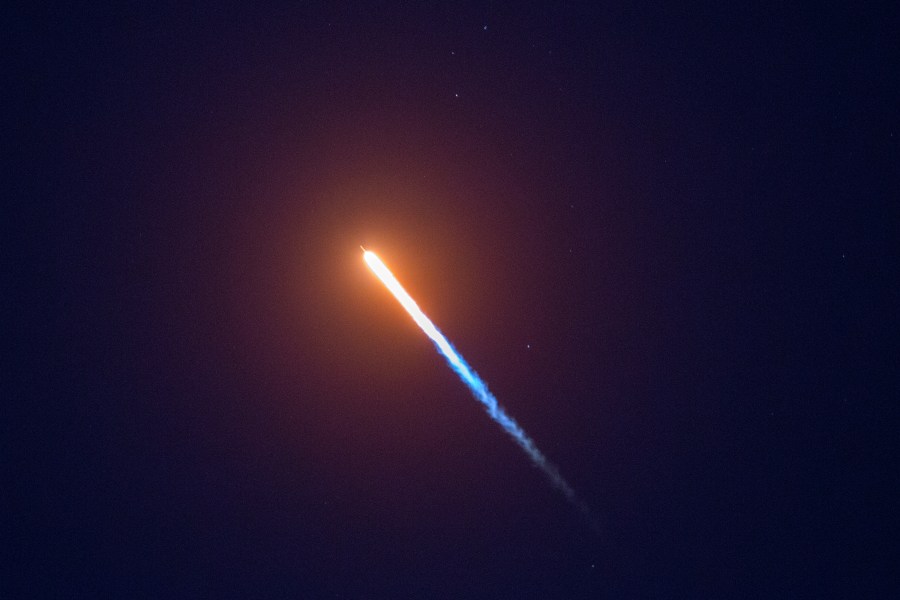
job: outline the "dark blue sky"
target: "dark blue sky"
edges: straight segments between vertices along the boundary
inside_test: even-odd
[[[324,598],[887,597],[896,592],[896,528],[890,525],[897,481],[898,118],[896,13],[834,4],[807,11],[788,5],[522,5],[356,5],[339,8],[173,4],[22,8],[5,18],[5,46],[12,62],[5,126],[11,175],[3,249],[8,350],[15,361],[4,380],[5,556],[0,597]],[[359,244],[376,251],[603,522],[598,536],[483,411],[362,262]]]

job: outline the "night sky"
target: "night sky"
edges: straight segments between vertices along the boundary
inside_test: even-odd
[[[785,3],[593,6],[426,3],[342,7],[150,4],[7,9],[2,43],[6,54],[4,293],[3,451],[4,503],[2,598],[708,598],[889,597],[897,593],[898,363],[900,145],[898,21],[894,13],[833,3],[807,11]],[[362,260],[360,245],[376,251],[601,521],[596,533],[485,412]]]

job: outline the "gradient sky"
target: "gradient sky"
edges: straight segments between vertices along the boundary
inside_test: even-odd
[[[695,6],[455,3],[253,7],[225,2],[206,5],[123,4],[22,9],[4,19],[4,46],[13,60],[4,121],[11,166],[3,250],[7,350],[16,362],[4,378],[5,555],[0,596],[87,598],[383,598],[888,597],[897,591],[895,525],[898,309],[898,40],[895,15],[834,4],[808,11],[779,3],[737,7],[721,2]],[[597,535],[479,406],[361,259],[360,244],[376,252],[602,522]]]

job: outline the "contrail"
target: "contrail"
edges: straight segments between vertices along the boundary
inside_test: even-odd
[[[365,262],[385,285],[424,332],[433,342],[438,350],[467,385],[476,399],[483,404],[488,413],[516,442],[529,456],[535,465],[543,471],[550,481],[588,520],[596,531],[599,526],[597,520],[584,502],[579,499],[572,488],[563,478],[556,467],[538,450],[533,441],[512,418],[505,412],[487,386],[418,306],[387,267],[374,253],[363,248]]]

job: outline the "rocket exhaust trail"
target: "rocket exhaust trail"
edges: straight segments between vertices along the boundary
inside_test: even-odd
[[[482,380],[456,351],[445,337],[422,311],[383,262],[374,253],[363,248],[365,262],[400,303],[429,338],[468,387],[476,399],[483,404],[489,416],[504,429],[528,455],[534,464],[541,469],[551,482],[583,515],[590,523],[595,532],[599,527],[598,522],[585,503],[578,498],[572,488],[563,478],[556,467],[539,451],[532,440],[513,419],[504,410]]]

